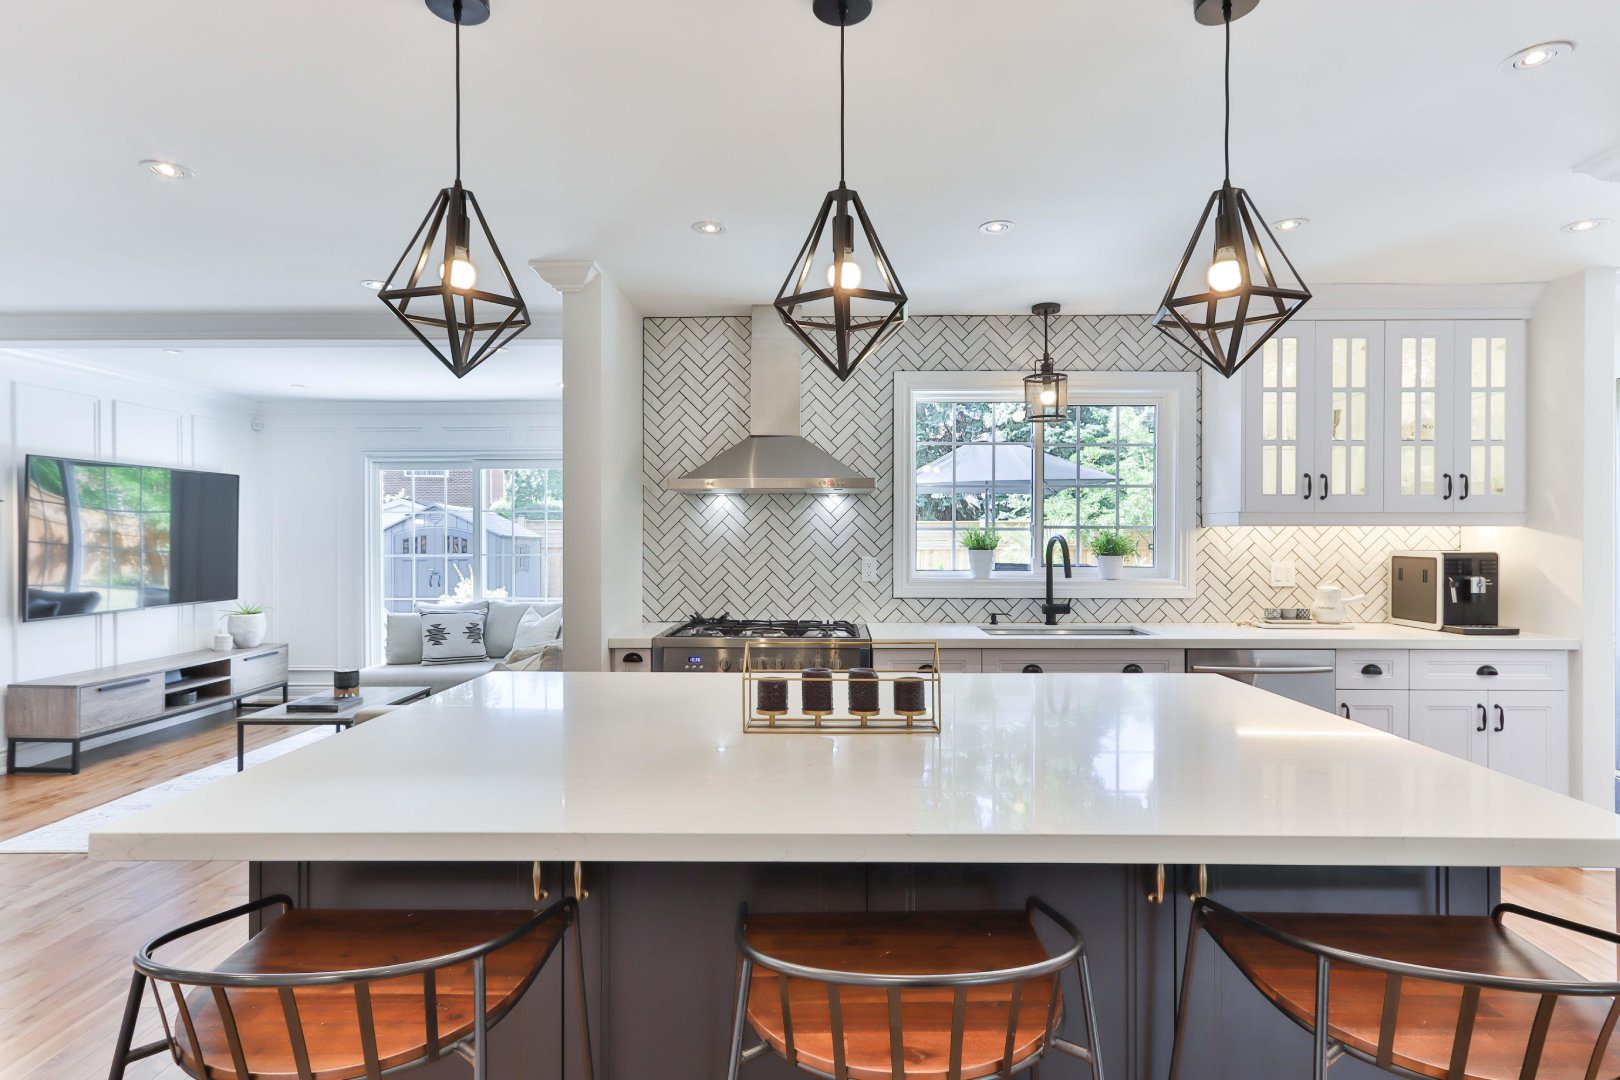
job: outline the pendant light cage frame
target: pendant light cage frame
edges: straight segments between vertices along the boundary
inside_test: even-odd
[[[847,380],[861,364],[896,334],[907,319],[909,300],[857,192],[842,184],[827,194],[808,235],[774,304],[786,326],[842,380]],[[838,267],[846,260],[868,264],[882,285],[875,287],[860,286],[846,289],[819,282],[814,276],[819,266]]]
[[[1222,185],[1210,196],[1163,299],[1153,325],[1172,340],[1229,378],[1311,299],[1311,293],[1246,191],[1231,184],[1231,22],[1255,9],[1257,0],[1220,0],[1195,0],[1195,16],[1200,23],[1222,25],[1225,33],[1223,150],[1225,171]],[[1225,275],[1237,274],[1237,280],[1228,287],[1224,281],[1214,281],[1216,264],[1225,264]],[[1194,259],[1206,250],[1209,262]],[[1219,22],[1211,18],[1218,9]]]
[[[1154,320],[1156,328],[1229,378],[1312,298],[1310,292],[1245,190],[1227,184],[1211,194]],[[1212,260],[1221,248],[1230,248],[1241,274],[1241,284],[1226,292],[1212,289],[1205,275],[1207,265],[1195,257],[1208,251]]]
[[[421,344],[430,350],[459,380],[532,325],[527,306],[473,192],[463,186],[461,178],[461,27],[488,21],[489,0],[425,0],[430,11],[455,25],[454,107],[455,115],[455,181],[438,193],[377,295]],[[491,259],[499,273],[499,282],[480,284],[476,255],[487,255],[482,273],[488,274]],[[472,268],[473,281],[457,282],[451,268],[460,261]]]
[[[1050,348],[1050,320],[1062,310],[1057,303],[1042,303],[1032,306],[1032,313],[1043,318],[1043,352],[1036,371],[1023,379],[1027,409],[1027,422],[1062,423],[1068,421],[1068,374],[1056,371]]]

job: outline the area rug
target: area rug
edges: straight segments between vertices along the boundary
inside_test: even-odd
[[[0,854],[33,853],[87,853],[90,833],[106,824],[133,813],[152,807],[236,773],[236,759],[233,753],[228,759],[159,784],[127,795],[12,838],[0,842]],[[310,729],[247,753],[244,760],[245,767],[249,768],[336,734],[332,729],[322,727]]]

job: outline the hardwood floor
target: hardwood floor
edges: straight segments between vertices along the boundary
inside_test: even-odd
[[[1615,871],[1545,868],[1508,868],[1502,872],[1502,899],[1610,931],[1616,928],[1616,880]],[[1620,974],[1620,964],[1616,948],[1586,937],[1519,919],[1510,923],[1513,929],[1585,977],[1597,981],[1614,981]]]

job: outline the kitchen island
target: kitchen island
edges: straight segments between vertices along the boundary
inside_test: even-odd
[[[722,1074],[735,958],[730,936],[739,902],[774,910],[1015,906],[1035,892],[1075,920],[1089,941],[1110,1076],[1163,1077],[1190,891],[1203,888],[1246,908],[1474,913],[1489,909],[1500,865],[1617,865],[1620,829],[1613,815],[1438,752],[1216,676],[961,675],[944,678],[942,735],[744,735],[737,675],[494,674],[111,825],[92,836],[92,855],[109,859],[248,860],[254,893],[290,892],[303,904],[369,906],[514,906],[581,890],[598,1063],[609,1077],[713,1078]],[[1309,1054],[1307,1038],[1260,1001],[1228,966],[1210,966],[1194,1003],[1193,1037],[1218,1046],[1205,1077],[1292,1076]],[[495,1043],[506,1075],[574,1075],[571,1008],[553,969]],[[1042,1076],[1085,1076],[1079,1063],[1052,1061]],[[751,1066],[746,1076],[794,1076],[774,1060]],[[1377,1075],[1348,1060],[1334,1068],[1349,1077]],[[421,1075],[460,1076],[451,1062]]]

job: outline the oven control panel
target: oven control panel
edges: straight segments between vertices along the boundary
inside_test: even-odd
[[[806,644],[802,646],[785,646],[756,651],[754,655],[755,670],[801,671],[810,667],[825,667],[835,670],[846,670],[853,667],[870,666],[871,659],[862,648],[839,648],[816,644]],[[730,645],[718,647],[665,646],[653,650],[653,671],[721,672],[742,672],[744,658],[744,647]]]

